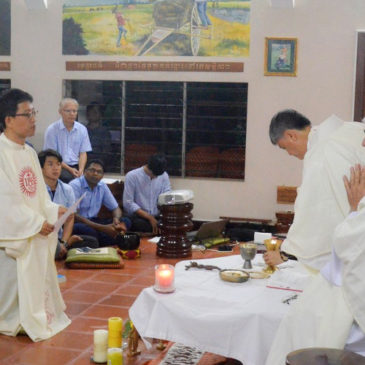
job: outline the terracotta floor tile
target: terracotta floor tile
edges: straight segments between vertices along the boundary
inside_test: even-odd
[[[58,272],[66,276],[67,279],[78,281],[87,279],[91,279],[97,272],[94,270],[77,270],[65,269],[63,270],[59,270]]]
[[[118,284],[127,282],[133,279],[134,277],[131,275],[121,275],[106,273],[100,273],[93,277],[93,282],[118,283]]]
[[[93,354],[93,346],[91,346],[88,350],[84,351],[79,357],[72,362],[72,365],[86,365],[95,364],[90,360]]]
[[[102,305],[119,306],[129,307],[132,305],[135,300],[135,297],[131,296],[121,295],[113,295],[106,297],[106,298],[98,304]]]
[[[75,280],[73,279],[67,278],[67,275],[66,277],[66,282],[60,283],[60,286],[61,292],[65,292],[67,290],[71,288],[76,288],[82,281]]]
[[[66,364],[78,356],[79,352],[72,350],[60,349],[49,347],[37,347],[39,348],[32,347],[15,355],[8,360],[8,364],[27,365],[46,365],[50,364],[55,365],[64,365]]]
[[[91,291],[95,292],[108,294],[119,288],[119,284],[117,283],[111,283],[103,282],[105,283],[99,282],[86,282],[77,286],[77,290]]]
[[[147,277],[138,277],[132,280],[131,283],[133,285],[142,285],[146,287],[149,286],[153,285],[155,280],[154,277],[150,276],[145,276]]]
[[[134,263],[135,261],[136,260],[131,260],[128,262],[128,266],[126,263],[124,269],[122,270],[121,271],[122,274],[128,274],[133,276],[136,275],[140,274],[140,273],[145,271],[139,267],[136,267]]]
[[[5,341],[1,338],[0,339],[0,359],[4,359],[9,357],[23,350],[27,347],[27,344],[22,343]]]
[[[62,331],[62,332],[49,339],[42,342],[42,347],[47,347],[60,348],[74,350],[84,350],[93,344],[93,332],[88,333],[72,332],[66,331],[68,332]]]
[[[107,320],[110,317],[115,317],[128,318],[128,307],[118,307],[102,305],[94,305],[83,313],[83,317],[91,317],[105,319]]]
[[[74,302],[87,303],[93,304],[99,301],[100,299],[105,297],[105,293],[91,292],[82,291],[76,290],[69,290],[63,294],[63,297],[66,303],[70,302]]]
[[[77,316],[72,322],[65,330],[67,332],[71,331],[74,332],[85,332],[93,335],[93,331],[97,329],[107,329],[108,327],[108,323],[107,319],[94,318],[90,318],[81,316]]]
[[[122,295],[130,295],[134,297],[135,296],[139,295],[139,293],[146,287],[142,285],[128,285],[123,287],[122,287],[115,292],[115,294]]]
[[[65,305],[67,306],[66,310],[66,314],[72,316],[73,316],[77,315],[81,313],[85,310],[90,307],[90,305],[86,303],[70,302],[69,302]]]

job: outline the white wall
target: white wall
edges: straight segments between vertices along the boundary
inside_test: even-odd
[[[62,79],[143,80],[218,81],[249,82],[246,164],[246,178],[245,182],[222,180],[173,178],[172,182],[173,188],[191,188],[195,194],[193,217],[200,219],[214,219],[221,215],[244,217],[274,218],[275,211],[292,208],[276,204],[276,185],[299,185],[301,176],[301,162],[288,156],[282,151],[271,145],[268,136],[268,128],[271,116],[281,108],[295,108],[305,114],[316,124],[333,113],[346,120],[352,119],[354,61],[355,57],[356,29],[365,29],[365,0],[296,0],[296,7],[292,9],[270,8],[268,0],[251,0],[251,39],[250,56],[245,59],[224,59],[228,61],[244,61],[245,71],[239,74],[208,73],[116,72],[65,72],[65,60],[123,60],[117,57],[86,56],[62,56],[62,0],[48,0],[48,10],[29,11],[22,0],[12,1],[12,56],[0,57],[0,61],[11,61],[12,72],[0,72],[0,78],[11,78],[12,86],[25,89],[34,96],[36,108],[40,110],[36,135],[32,140],[38,149],[42,148],[43,133],[48,124],[58,119],[58,103],[62,95]],[[263,77],[264,39],[268,37],[298,37],[298,77]],[[207,60],[198,56],[196,60]]]

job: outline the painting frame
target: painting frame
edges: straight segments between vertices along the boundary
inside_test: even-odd
[[[297,77],[297,51],[298,39],[290,37],[265,37],[265,46],[264,69],[264,76],[286,76]]]

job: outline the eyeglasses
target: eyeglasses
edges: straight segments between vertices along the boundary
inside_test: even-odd
[[[30,111],[32,112],[22,113],[18,113],[13,116],[21,116],[25,117],[29,119],[34,118],[38,113],[38,111],[34,110]]]
[[[63,109],[63,113],[64,112],[68,114],[73,114],[71,113],[76,114],[78,113],[78,110],[70,109]]]
[[[94,174],[102,175],[104,172],[103,170],[98,170],[94,168],[89,168],[85,170],[87,171]]]

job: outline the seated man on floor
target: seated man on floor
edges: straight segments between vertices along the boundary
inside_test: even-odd
[[[59,180],[61,173],[62,165],[62,156],[57,151],[50,149],[39,152],[38,156],[46,186],[51,199],[55,203],[69,208],[76,202],[73,190],[69,185]],[[58,237],[58,241],[55,256],[56,260],[62,259],[67,255],[67,251],[71,246],[75,248],[83,247],[98,248],[98,242],[94,237],[88,236],[82,236],[72,235],[74,223],[74,216],[72,215],[65,223],[63,227],[59,232]]]
[[[170,191],[171,189],[169,177],[166,171],[167,162],[165,156],[160,154],[154,154],[149,159],[148,164],[131,171],[126,174],[124,185],[123,200],[123,207],[126,213],[132,222],[131,230],[137,232],[147,232],[158,233],[158,223],[157,218],[159,213],[158,206],[158,198],[160,194]]]
[[[73,230],[73,234],[80,235],[86,235],[95,237],[98,241],[100,246],[116,245],[119,234],[124,234],[130,227],[130,220],[127,218],[122,218],[122,212],[116,200],[107,185],[101,181],[104,175],[104,163],[100,160],[91,160],[87,162],[84,174],[85,175],[71,181],[70,184],[74,192],[77,201],[84,193],[85,195],[80,203]],[[113,219],[100,219],[97,216],[102,205],[112,212]]]
[[[329,262],[322,269],[319,275],[314,276],[309,284],[281,323],[272,344],[270,352],[266,362],[267,365],[281,365],[285,363],[286,355],[295,350],[312,347],[344,349],[365,356],[365,292],[363,281],[365,274],[364,258],[365,249],[365,168],[358,165],[351,169],[351,176],[349,181],[345,176],[345,184],[351,211],[347,218],[336,228],[333,239],[333,247]]]

